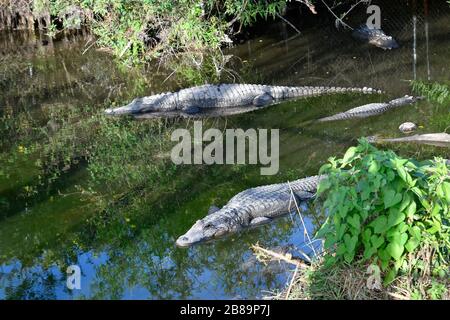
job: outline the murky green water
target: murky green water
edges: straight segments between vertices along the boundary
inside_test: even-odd
[[[232,56],[222,73],[222,81],[292,85],[370,86],[386,90],[386,95],[378,96],[340,95],[314,98],[287,103],[244,115],[205,121],[203,125],[221,128],[280,128],[280,173],[274,176],[259,176],[259,166],[172,166],[168,154],[170,147],[170,133],[176,128],[192,128],[192,120],[139,122],[101,117],[101,110],[113,104],[121,105],[134,97],[176,89],[211,79],[206,70],[199,74],[186,69],[168,70],[150,66],[145,72],[118,67],[107,53],[89,49],[92,39],[84,35],[76,35],[57,41],[21,33],[0,32],[0,106],[2,139],[0,149],[0,298],[34,299],[39,298],[124,298],[135,299],[184,298],[260,298],[266,290],[282,289],[291,268],[285,265],[262,265],[255,262],[249,249],[256,241],[267,247],[294,245],[301,247],[304,241],[302,226],[296,217],[279,219],[276,223],[210,243],[187,249],[175,248],[174,240],[206,213],[211,204],[223,205],[234,194],[249,187],[315,174],[328,157],[340,154],[360,137],[374,135],[399,136],[398,126],[407,120],[421,124],[420,133],[444,131],[450,122],[448,107],[423,102],[370,118],[312,125],[307,122],[370,102],[380,101],[410,93],[409,79],[450,80],[450,8],[435,1],[427,18],[419,8],[417,15],[417,62],[413,60],[413,19],[408,10],[399,15],[400,10],[393,5],[383,11],[384,29],[399,41],[401,48],[393,51],[384,51],[354,41],[347,32],[337,32],[331,21],[323,21],[322,26],[304,28],[300,36],[291,33],[287,25],[272,24],[262,37],[245,42],[227,51]],[[391,146],[404,155],[425,158],[433,155],[450,156],[448,149],[409,145]],[[66,287],[66,267],[77,263],[82,269],[81,290],[70,291]],[[318,218],[311,214],[306,220],[309,230],[318,222]]]

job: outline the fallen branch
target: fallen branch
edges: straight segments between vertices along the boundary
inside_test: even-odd
[[[271,256],[271,260],[275,260],[284,261],[288,263],[296,266],[299,268],[305,269],[309,268],[309,265],[297,259],[293,258],[291,254],[283,254],[275,252],[271,250],[260,247],[258,244],[256,244],[251,246],[251,248],[255,253],[259,253],[262,255],[258,257],[263,259]]]

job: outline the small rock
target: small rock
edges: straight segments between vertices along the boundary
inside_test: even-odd
[[[402,123],[399,127],[399,130],[404,133],[409,133],[415,131],[417,129],[417,125],[415,123],[409,122],[404,122],[406,123]]]

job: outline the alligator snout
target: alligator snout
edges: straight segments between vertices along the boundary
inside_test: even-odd
[[[190,246],[191,243],[190,242],[188,237],[184,236],[180,236],[176,241],[176,245],[179,247],[186,247]]]

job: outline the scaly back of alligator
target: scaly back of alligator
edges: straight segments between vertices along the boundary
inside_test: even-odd
[[[381,114],[391,109],[406,105],[412,104],[423,98],[421,97],[415,97],[406,95],[406,96],[386,102],[382,103],[374,103],[368,104],[348,110],[344,112],[340,113],[327,117],[319,119],[318,121],[321,122],[344,120],[356,118],[363,118]]]
[[[186,247],[196,243],[211,240],[218,237],[241,230],[245,228],[254,227],[270,222],[272,219],[286,214],[295,207],[292,203],[292,195],[296,196],[298,200],[307,200],[313,197],[320,181],[325,176],[314,176],[287,183],[282,183],[269,185],[248,189],[235,195],[225,206],[220,209],[215,207],[210,209],[209,213],[203,219],[199,220],[183,235],[177,239],[176,244],[181,247]]]
[[[157,113],[162,114],[167,113],[182,112],[189,115],[194,115],[208,109],[218,109],[246,107],[250,110],[267,106],[278,102],[305,97],[309,97],[335,93],[343,93],[350,92],[367,94],[378,93],[382,91],[366,87],[326,87],[300,86],[296,87],[244,84],[229,84],[211,85],[209,84],[196,87],[184,89],[176,92],[172,92],[146,97],[135,99],[128,105],[118,108],[104,110],[109,115],[128,114]],[[240,112],[245,112],[245,108]]]

